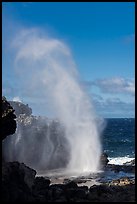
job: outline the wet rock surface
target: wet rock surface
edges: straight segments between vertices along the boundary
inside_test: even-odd
[[[120,165],[108,164],[106,167],[106,169],[108,169],[115,172],[119,172],[122,171],[128,173],[135,173],[135,165]]]

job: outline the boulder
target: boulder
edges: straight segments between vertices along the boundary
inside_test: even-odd
[[[79,186],[73,181],[71,181],[65,184],[65,188],[77,188]]]
[[[34,201],[32,194],[32,188],[34,181],[36,173],[36,171],[28,167],[23,163],[15,162],[3,162],[2,165],[2,201],[5,202],[19,202]]]
[[[40,200],[45,198],[46,200],[46,196],[47,198],[50,182],[50,180],[48,179],[43,178],[45,177],[36,177],[34,181],[34,185],[32,187],[33,195],[39,199],[40,199]],[[44,196],[42,199],[41,196]]]
[[[115,172],[116,173],[120,172],[121,171],[128,173],[135,173],[135,165],[120,165],[108,164],[107,166],[107,170],[108,169]]]
[[[106,153],[102,153],[100,158],[101,168],[102,168],[106,167],[109,161],[108,159],[108,155]]]

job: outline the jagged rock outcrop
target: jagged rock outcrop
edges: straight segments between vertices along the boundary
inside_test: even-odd
[[[3,161],[2,170],[2,202],[19,202],[17,203],[24,202],[63,202],[135,202],[135,182],[127,177],[119,179],[106,183],[98,185],[94,185],[89,187],[87,186],[80,186],[74,181],[70,181],[66,183],[62,184],[51,184],[50,180],[43,177],[36,177],[36,171],[30,168],[23,163],[15,162],[10,162],[4,163]]]
[[[88,196],[88,200],[91,202],[135,202],[135,184],[132,184],[121,186],[118,185],[118,186],[107,184],[103,184],[98,186],[95,185],[90,187]]]
[[[108,155],[104,152],[105,153],[102,153],[100,158],[101,168],[105,168],[107,165],[109,161],[108,159]]]
[[[134,175],[135,171],[135,165],[130,164],[132,165],[123,165],[125,164],[122,165],[108,164],[106,168],[108,170],[115,171],[113,172],[117,173],[121,171],[125,172],[126,173],[133,173]]]
[[[17,117],[21,114],[25,114],[26,116],[30,116],[32,114],[32,110],[28,105],[27,103],[26,105],[20,102],[15,101],[17,102],[13,101],[9,101],[9,102],[14,109],[15,111],[15,113]]]
[[[6,138],[7,136],[15,133],[16,129],[16,120],[15,122],[16,114],[15,116],[14,111],[15,111],[10,104],[6,99],[5,97],[2,97],[2,117],[1,132],[2,140]]]
[[[69,145],[64,133],[64,128],[62,124],[56,119],[50,119],[46,117],[37,116],[33,116],[31,110],[28,106],[23,104],[19,102],[10,102],[15,109],[15,113],[17,113],[17,130],[15,134],[11,137],[7,138],[3,143],[3,149],[2,147],[3,155],[5,161],[16,161],[23,162],[27,165],[37,170],[43,170],[61,168],[66,166],[68,162],[69,158]],[[26,154],[27,151],[27,156]]]
[[[132,160],[128,162],[122,163],[125,165],[129,165],[127,166],[132,165],[134,166],[135,164],[135,159]]]

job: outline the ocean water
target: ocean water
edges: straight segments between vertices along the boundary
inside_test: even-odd
[[[105,119],[106,121],[106,126],[102,135],[101,140],[102,138],[103,149],[107,154],[108,155],[109,163],[116,164],[122,164],[125,162],[130,161],[135,158],[135,119],[133,118],[108,118],[110,119]]]

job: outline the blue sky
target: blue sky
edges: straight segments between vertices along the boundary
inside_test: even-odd
[[[6,3],[2,3],[2,80],[3,94],[10,100],[20,98],[24,103],[28,103],[32,108],[37,109],[37,105],[33,103],[33,100],[28,99],[21,91],[21,83],[13,71],[15,54],[10,45],[12,41],[21,29],[31,29],[36,28],[41,29],[53,38],[61,40],[69,47],[81,78],[81,82],[90,95],[98,115],[105,117],[134,117],[135,84],[134,80],[135,72],[135,20],[135,3],[131,2],[63,2],[53,2],[49,3],[45,2],[10,2]]]

